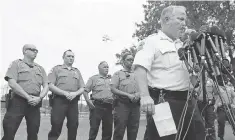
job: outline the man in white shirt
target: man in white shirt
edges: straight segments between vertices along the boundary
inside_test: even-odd
[[[180,47],[182,47],[182,43],[179,39],[180,35],[184,32],[185,28],[186,16],[186,8],[182,6],[171,6],[164,8],[161,14],[161,25],[162,29],[156,34],[151,35],[145,39],[144,43],[137,53],[133,64],[135,68],[135,72],[141,95],[141,105],[144,111],[150,116],[147,120],[147,134],[148,140],[175,140],[176,134],[173,134],[168,136],[160,137],[157,130],[151,115],[160,112],[155,112],[154,105],[158,104],[159,95],[160,95],[161,90],[164,95],[164,99],[169,103],[174,120],[177,128],[180,120],[183,109],[187,99],[189,86],[189,81],[190,77],[188,72],[184,64],[184,62],[179,60],[179,57],[177,52]],[[194,140],[196,137],[194,128],[189,121],[192,115],[193,105],[190,99],[186,115],[184,119],[183,130],[181,134],[182,139],[186,134],[186,139],[190,140]],[[190,125],[189,129],[186,133],[186,129]]]

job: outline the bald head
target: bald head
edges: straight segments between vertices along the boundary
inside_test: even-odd
[[[22,53],[23,51],[23,55],[25,51],[29,49],[31,50],[32,49],[37,50],[36,46],[32,44],[26,44],[23,46]]]

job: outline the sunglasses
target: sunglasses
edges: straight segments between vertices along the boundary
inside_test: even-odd
[[[29,50],[33,52],[38,53],[38,50],[33,48],[28,48],[25,50]]]
[[[134,59],[130,58],[131,59],[126,59],[126,61],[134,61]]]

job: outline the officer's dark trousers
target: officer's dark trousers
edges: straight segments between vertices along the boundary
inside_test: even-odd
[[[198,105],[200,112],[203,116],[205,121],[205,126],[207,130],[206,139],[207,140],[216,140],[215,127],[214,123],[215,121],[216,115],[214,111],[214,105],[207,105],[207,103],[205,103],[202,101],[198,101]]]
[[[222,106],[220,106],[219,108],[218,106],[217,113],[218,120],[217,118],[218,124],[218,137],[223,138],[224,137],[225,125],[226,119],[227,117],[225,112]]]
[[[78,124],[78,104],[77,100],[75,100],[76,98],[72,101],[67,100],[65,97],[56,96],[53,100],[52,106],[51,117],[51,130],[48,135],[48,140],[57,140],[59,137],[61,133],[62,128],[65,117],[67,117],[67,124],[68,132],[67,136],[68,136],[67,140],[76,140]]]
[[[164,97],[165,101],[166,101],[169,103],[174,120],[175,124],[176,124],[176,128],[178,128],[180,118],[182,114],[184,106],[185,106],[187,96],[187,92],[182,92],[178,91],[176,92],[166,93]],[[189,100],[188,103],[187,112],[185,117],[182,131],[180,139],[181,140],[183,139],[184,135],[186,135],[185,140],[195,140],[196,138],[196,130],[194,121],[193,121],[190,123],[189,123],[191,118],[193,114],[193,108],[196,107],[197,109],[197,106],[193,106],[192,100]],[[175,140],[176,134],[173,134],[168,136],[160,137],[157,130],[153,119],[152,116],[148,116],[147,121],[147,129],[146,131],[148,140]],[[157,90],[149,89],[150,95],[153,99],[156,105],[158,103],[159,95],[159,91]],[[188,131],[186,131],[188,127],[189,125],[189,127]],[[157,113],[162,113],[160,112],[154,112]]]
[[[101,120],[102,120],[102,140],[111,140],[112,134],[113,121],[112,108],[112,104],[104,103],[102,103],[94,102],[95,108],[90,110],[90,117],[89,115],[90,125],[89,140],[95,140],[98,133],[99,128]]]
[[[114,106],[114,129],[113,140],[123,140],[123,139],[125,132],[126,127],[127,129],[127,140],[136,140],[139,127],[140,115],[140,104],[136,103],[125,103],[119,100],[117,100]]]
[[[37,140],[38,138],[37,134],[38,135],[40,124],[40,105],[34,106],[29,105],[26,99],[23,98],[17,95],[14,95],[14,96],[10,102],[8,109],[4,117],[3,122],[3,127],[4,135],[2,139],[3,140],[14,140],[15,135],[23,118],[24,117],[25,117],[27,126],[27,134],[28,132],[27,140]]]

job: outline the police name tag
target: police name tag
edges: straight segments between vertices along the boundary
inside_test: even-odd
[[[176,126],[172,115],[170,107],[168,102],[165,102],[155,105],[155,115],[154,113],[153,117],[155,124],[156,127],[160,137],[167,136],[172,134],[176,134],[177,132]]]

